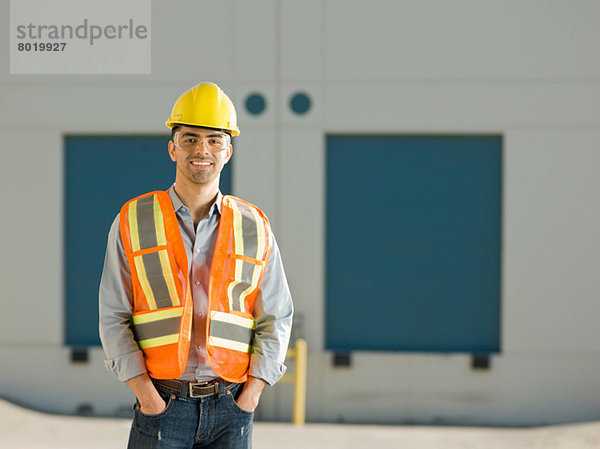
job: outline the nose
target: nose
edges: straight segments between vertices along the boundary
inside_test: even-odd
[[[206,144],[205,140],[200,140],[200,141],[196,147],[196,149],[195,153],[200,154],[209,154],[209,151],[207,143]]]

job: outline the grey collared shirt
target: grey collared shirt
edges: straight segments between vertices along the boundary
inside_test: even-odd
[[[123,381],[147,372],[143,356],[134,338],[130,325],[133,303],[131,276],[120,234],[119,219],[117,214],[109,232],[104,267],[99,291],[100,309],[100,335],[106,358],[105,364],[108,370],[119,379]],[[211,261],[216,241],[221,211],[222,196],[220,192],[206,217],[200,221],[195,230],[190,212],[171,187],[169,194],[175,210],[188,259],[188,271],[193,300],[194,315],[189,354],[185,371],[181,379],[196,381],[204,381],[217,376],[208,363],[206,353],[205,330],[208,299],[208,285]],[[280,253],[274,237],[272,236],[272,248],[259,289],[255,304],[254,314],[256,322],[256,331],[252,346],[249,374],[262,379],[272,386],[286,371],[284,362],[290,335],[293,311],[292,300],[285,275]]]

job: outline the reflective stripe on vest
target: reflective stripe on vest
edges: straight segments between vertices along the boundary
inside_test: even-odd
[[[129,223],[131,234],[131,243],[133,252],[158,246],[166,246],[166,239],[162,212],[156,194],[144,197],[133,201],[129,204]]]
[[[141,349],[149,348],[178,342],[181,316],[183,312],[183,307],[172,308],[134,315],[132,319],[133,329],[137,342]]]
[[[229,284],[227,291],[229,302],[230,310],[235,311],[246,312],[244,304],[246,296],[257,288],[264,263],[260,260],[265,252],[265,226],[257,211],[243,203],[234,200],[229,202],[233,210],[234,253],[235,263],[234,281]]]
[[[255,324],[254,320],[233,314],[216,311],[211,311],[210,345],[226,348],[248,353],[250,350],[250,346],[254,334]]]
[[[167,244],[163,216],[156,193],[133,201],[129,205],[129,225],[131,240],[131,247],[134,254],[134,262],[136,271],[149,308],[152,310],[166,307],[179,306],[180,303],[170,262],[166,247]]]

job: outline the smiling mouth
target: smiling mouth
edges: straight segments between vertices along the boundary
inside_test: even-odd
[[[189,163],[194,167],[203,168],[212,166],[213,165],[212,162],[204,160],[193,160]]]

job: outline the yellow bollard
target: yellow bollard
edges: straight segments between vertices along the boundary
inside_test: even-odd
[[[284,375],[281,381],[294,383],[294,400],[292,422],[297,425],[301,425],[305,424],[306,405],[306,386],[307,364],[307,342],[303,339],[297,339],[293,349],[288,349],[287,358],[295,358],[295,371],[293,375],[288,374]]]
[[[305,423],[306,405],[306,386],[307,364],[307,342],[303,339],[298,339],[296,342],[296,358],[295,377],[294,400],[293,423],[297,425],[302,425]]]

